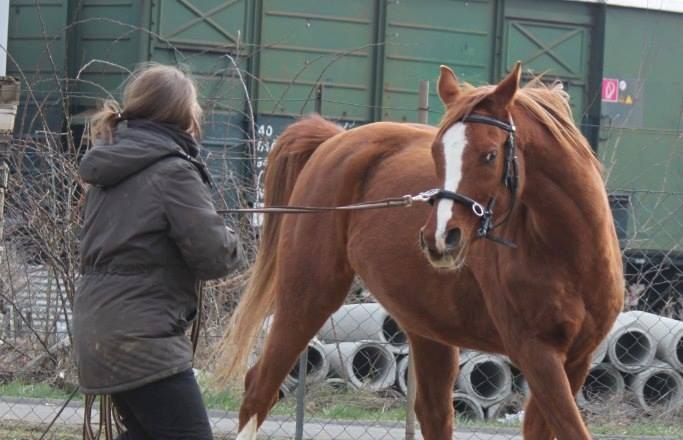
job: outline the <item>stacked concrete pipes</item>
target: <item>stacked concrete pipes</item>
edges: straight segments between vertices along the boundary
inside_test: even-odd
[[[519,387],[524,383],[515,380],[515,376],[508,360],[505,356],[497,355],[462,349],[459,356],[460,371],[454,387],[453,404],[457,414],[460,417],[479,420],[504,418],[508,414],[517,414],[523,407],[523,396]],[[397,374],[397,386],[404,394],[407,392],[408,356],[404,356],[399,359]]]
[[[374,391],[382,391],[393,387],[396,380],[397,356],[404,355],[408,352],[407,338],[385,309],[377,303],[362,303],[343,306],[326,321],[319,332],[319,339],[324,342],[324,350],[329,361],[332,375],[343,380],[350,388]]]
[[[340,377],[347,383],[349,388],[361,388],[378,391],[392,387],[399,389],[403,394],[407,394],[408,349],[407,338],[384,308],[376,303],[344,305],[324,324],[318,335],[324,346],[330,365],[330,370],[338,382]],[[453,395],[453,404],[459,414],[464,417],[476,419],[485,419],[487,409],[495,405],[501,406],[511,400],[513,385],[512,371],[505,357],[471,351],[463,350],[460,357],[461,371]]]
[[[306,373],[306,383],[310,385],[325,381],[333,388],[360,389],[370,391],[383,391],[393,388],[396,381],[397,356],[406,354],[408,350],[407,338],[396,323],[382,307],[376,303],[345,305],[329,318],[320,330],[319,335],[308,344],[308,361]],[[289,373],[280,389],[280,397],[291,393],[298,386],[299,370],[297,365]],[[268,318],[264,324],[264,335],[267,334],[272,318]]]
[[[633,311],[620,314],[609,334],[594,351],[591,369],[584,385],[577,395],[577,401],[581,407],[594,410],[626,401],[639,404],[648,414],[656,414],[674,409],[683,404],[683,322],[643,312]],[[380,391],[393,387],[405,394],[407,390],[408,352],[407,338],[384,308],[376,303],[344,305],[323,325],[316,340],[309,345],[309,364],[307,382],[329,381],[331,386]],[[522,410],[524,399],[529,395],[529,386],[507,357],[462,349],[460,355],[460,373],[454,389],[454,405],[460,413],[472,418],[503,419],[513,417]],[[289,393],[296,385],[297,369],[285,381],[285,391]]]
[[[317,338],[313,338],[308,344],[307,349],[306,383],[310,385],[320,383],[326,380],[329,374],[330,369],[330,365],[325,353],[323,345]],[[299,380],[299,364],[297,363],[286,377],[279,390],[279,399],[283,398],[291,394],[297,388]],[[270,329],[272,321],[272,315],[265,320],[261,335],[261,340],[258,345],[262,346]],[[256,360],[255,354],[250,361],[252,365]]]
[[[593,411],[599,411],[611,406],[625,402],[638,404],[645,413],[653,415],[665,414],[683,406],[683,326],[683,322],[653,314],[639,311],[629,311],[619,315],[610,332],[593,353],[591,368],[583,386],[576,397],[580,407]]]
[[[625,399],[635,400],[646,413],[654,415],[672,411],[683,405],[683,322],[653,314],[639,311],[621,312],[607,337],[593,358],[594,363],[587,379],[577,399],[581,406],[592,408],[617,403]]]

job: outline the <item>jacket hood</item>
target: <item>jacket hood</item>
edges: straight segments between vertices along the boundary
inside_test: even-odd
[[[127,127],[126,124],[120,124],[117,128],[114,136],[114,140],[110,145],[96,142],[94,147],[85,154],[79,165],[79,172],[82,179],[87,183],[105,187],[115,185],[132,175],[148,167],[159,160],[175,153],[184,153],[183,149],[169,136],[143,129]]]

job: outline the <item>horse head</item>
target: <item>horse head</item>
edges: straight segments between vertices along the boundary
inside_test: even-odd
[[[421,245],[433,267],[457,269],[463,265],[470,245],[478,238],[491,238],[501,243],[513,245],[493,235],[495,227],[506,220],[523,185],[520,172],[523,165],[515,150],[515,126],[511,116],[511,108],[519,87],[521,68],[519,62],[508,76],[495,86],[486,86],[464,92],[452,70],[442,65],[438,85],[438,93],[446,108],[446,112],[432,146],[432,152],[439,187],[432,199],[433,208],[427,222],[420,232]]]

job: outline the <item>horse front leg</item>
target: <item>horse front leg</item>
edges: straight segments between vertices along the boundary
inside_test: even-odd
[[[409,333],[412,359],[414,363],[417,386],[415,409],[420,425],[424,440],[450,440],[452,437],[454,414],[452,397],[454,382],[458,372],[458,352],[456,348]]]
[[[532,338],[524,341],[516,346],[514,359],[522,371],[531,389],[532,396],[527,406],[529,412],[525,417],[524,428],[525,440],[547,440],[553,438],[553,432],[558,440],[590,440],[591,438],[586,426],[582,419],[574,398],[575,393],[582,384],[587,370],[582,364],[565,369],[565,355],[559,350],[546,344],[542,341]]]
[[[526,404],[523,423],[523,436],[524,440],[553,440],[555,437],[539,407],[539,403],[536,398],[532,393]]]
[[[525,440],[551,440],[555,437],[540,408],[538,401],[532,393],[526,406],[523,429]],[[584,356],[578,359],[573,359],[566,362],[565,369],[571,388],[572,395],[575,396],[579,391],[583,385],[590,369],[591,356]]]

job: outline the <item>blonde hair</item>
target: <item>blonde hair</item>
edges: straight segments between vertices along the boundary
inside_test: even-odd
[[[91,139],[104,139],[111,142],[114,130],[117,124],[121,119],[145,119],[153,121],[174,124],[197,138],[201,137],[201,128],[202,110],[198,103],[196,86],[190,76],[176,67],[158,64],[150,64],[138,68],[126,81],[123,93],[123,102],[121,107],[115,100],[106,100],[99,111],[91,118],[90,133]]]

